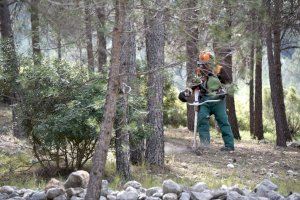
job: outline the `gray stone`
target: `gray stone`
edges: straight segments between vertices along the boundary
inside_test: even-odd
[[[83,200],[84,198],[79,197],[75,196],[73,196],[69,199],[72,200]]]
[[[86,195],[87,189],[84,189],[84,191],[82,193],[78,194],[78,197],[84,198]]]
[[[235,191],[229,191],[227,194],[227,200],[247,200],[249,199],[245,196],[242,196],[242,195]]]
[[[268,197],[268,193],[272,190],[269,190],[266,186],[262,185],[261,185],[257,188],[256,189],[256,194],[260,197]]]
[[[4,199],[8,199],[9,198],[8,194],[4,193],[0,193],[0,198],[1,200]]]
[[[163,183],[163,194],[172,193],[180,194],[182,191],[182,187],[180,185],[173,181],[169,179],[170,180],[165,180]]]
[[[190,196],[191,197],[189,193],[188,192],[185,192],[181,193],[181,195],[179,199],[180,200],[190,200]]]
[[[89,180],[89,173],[83,170],[79,170],[70,174],[67,180],[64,184],[64,186],[66,189],[69,188],[75,188],[77,187],[86,188],[88,184]]]
[[[193,186],[192,186],[191,190],[197,192],[202,192],[207,189],[209,188],[207,187],[206,183],[202,182],[199,182],[197,183]]]
[[[142,186],[139,182],[135,181],[130,181],[126,183],[123,188],[125,189],[130,186],[136,189],[140,189]]]
[[[153,196],[149,197],[145,197],[147,198],[144,200],[161,200],[161,199],[157,197],[151,197]]]
[[[272,190],[270,192],[269,190],[268,197],[269,199],[272,200],[284,200],[285,198],[277,192]]]
[[[67,200],[67,198],[65,194],[63,194],[61,195],[56,197],[52,200]]]
[[[138,200],[145,200],[147,197],[145,193],[141,193],[138,198]]]
[[[16,188],[15,187],[7,186],[4,186],[0,187],[0,193],[12,194],[15,190]]]
[[[84,189],[79,187],[75,188],[70,188],[66,189],[67,196],[69,197],[74,196],[78,196],[79,194],[84,192]]]
[[[300,200],[300,193],[294,193],[290,195],[285,199],[288,200]]]
[[[51,188],[47,191],[46,196],[49,200],[50,199],[54,199],[54,198],[64,194],[65,191],[61,188]]]
[[[156,193],[161,192],[162,192],[162,188],[158,187],[153,187],[151,188],[150,188],[146,190],[146,194],[148,197],[151,196]]]
[[[240,195],[245,196],[245,193],[242,191],[244,190],[242,190],[236,186],[234,186],[228,189],[231,191],[235,191],[240,194]]]
[[[139,195],[138,194],[136,191],[122,191],[118,193],[116,199],[119,200],[137,200]]]
[[[259,188],[263,186],[267,188],[267,190],[272,190],[276,191],[278,190],[278,186],[271,182],[270,180],[266,179],[264,180],[259,184],[256,186],[257,191],[259,189],[261,189]]]
[[[177,194],[173,193],[168,193],[163,195],[163,200],[177,200],[178,198]]]
[[[207,191],[199,192],[191,192],[191,199],[194,200],[209,200],[214,197],[213,196],[210,192],[211,191],[205,190]]]
[[[226,199],[227,193],[227,191],[222,189],[216,189],[218,190],[213,190],[211,193],[213,197],[213,199]]]
[[[156,193],[155,193],[151,196],[156,197],[162,198],[163,197],[163,193],[162,192],[158,192]]]
[[[102,180],[101,191],[101,196],[105,196],[105,197],[109,194],[108,181],[106,180]]]
[[[46,185],[44,190],[45,190],[46,193],[50,188],[64,188],[64,187],[63,183],[56,179],[55,178],[51,178]]]
[[[103,196],[100,196],[99,200],[107,200],[107,198]]]
[[[139,189],[141,193],[146,193],[146,191],[147,189],[142,187]]]
[[[116,200],[116,196],[111,194],[109,194],[108,196],[107,194],[107,199],[110,200]]]
[[[132,187],[133,186],[128,186],[125,191],[128,192],[133,192],[138,193],[138,190]]]
[[[46,200],[46,193],[43,191],[37,191],[39,192],[35,192],[31,195],[30,200]]]

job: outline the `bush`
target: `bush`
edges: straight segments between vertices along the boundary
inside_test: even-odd
[[[28,136],[33,146],[33,151],[36,158],[42,166],[51,165],[55,165],[58,170],[63,169],[68,169],[72,170],[82,168],[88,159],[92,156],[100,127],[99,126],[102,116],[105,92],[105,84],[92,75],[88,76],[88,72],[78,66],[69,64],[64,62],[48,61],[39,66],[34,66],[29,63],[25,63],[20,77],[20,81],[24,92],[23,101],[20,108],[23,125]]]

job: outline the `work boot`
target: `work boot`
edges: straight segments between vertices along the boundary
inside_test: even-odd
[[[234,148],[228,147],[223,147],[219,150],[221,151],[225,151],[230,152],[234,151]]]

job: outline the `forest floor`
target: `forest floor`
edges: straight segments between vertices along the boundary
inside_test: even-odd
[[[180,128],[174,129],[168,128],[165,132],[165,167],[161,168],[151,167],[145,165],[139,166],[132,166],[132,170],[133,178],[142,183],[143,186],[147,188],[161,185],[163,180],[168,179],[172,179],[177,182],[189,186],[201,181],[206,183],[211,188],[218,188],[223,185],[230,186],[237,185],[241,188],[245,187],[252,190],[256,184],[260,183],[263,179],[268,178],[278,185],[282,194],[287,194],[292,191],[295,192],[300,192],[300,149],[290,147],[283,149],[278,149],[274,148],[274,141],[268,140],[264,143],[259,143],[255,140],[251,140],[248,132],[242,132],[242,140],[235,143],[236,149],[233,153],[223,152],[219,150],[223,145],[222,137],[219,133],[212,131],[211,149],[193,151],[191,147],[193,137],[193,133],[189,132],[186,128]],[[31,166],[34,159],[31,154],[31,146],[24,140],[19,140],[13,137],[9,131],[11,114],[9,109],[0,105],[0,186],[5,185],[11,185],[28,188],[43,188],[48,180],[36,175],[37,168]],[[119,189],[122,185],[120,177],[116,173],[115,168],[115,163],[113,151],[110,151],[106,168],[105,178],[110,182],[110,186],[114,189]],[[59,176],[58,179],[63,180],[67,177]],[[233,168],[226,167],[229,164],[233,164]]]

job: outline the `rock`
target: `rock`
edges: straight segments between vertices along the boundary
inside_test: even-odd
[[[107,200],[107,198],[103,196],[100,196],[99,200]]]
[[[45,191],[38,191],[40,192],[35,192],[31,195],[30,200],[46,200],[46,195]]]
[[[218,190],[213,190],[211,194],[212,194],[214,200],[215,199],[226,199],[227,191],[222,189],[216,189]]]
[[[289,170],[285,173],[287,173],[287,175],[292,177],[293,176],[297,176],[298,174],[298,173],[291,170]]]
[[[153,196],[149,197],[145,197],[147,198],[144,200],[161,200],[161,199],[157,197],[151,197]]]
[[[163,197],[163,193],[162,192],[159,192],[155,193],[151,196],[161,198]]]
[[[197,183],[193,186],[192,185],[191,191],[199,192],[203,192],[205,190],[209,188],[207,187],[206,183],[202,182],[199,182]]]
[[[128,186],[125,191],[128,192],[133,192],[138,193],[138,190],[132,187],[133,186]]]
[[[130,186],[136,189],[140,189],[142,186],[139,182],[135,181],[130,181],[126,183],[123,188],[125,189],[129,186]]]
[[[84,192],[84,189],[79,187],[75,188],[70,188],[66,189],[67,196],[69,197],[74,196],[79,196],[77,195]]]
[[[163,195],[163,200],[177,200],[178,196],[177,198],[177,194],[173,193],[168,193]]]
[[[61,195],[56,197],[52,200],[67,200],[67,198],[65,194],[63,194]]]
[[[294,141],[287,144],[288,147],[296,148],[300,149],[300,141]]]
[[[109,194],[108,196],[107,194],[107,199],[110,200],[116,200],[116,196],[111,194]]]
[[[256,186],[256,189],[258,189],[262,186],[265,186],[268,190],[272,190],[276,191],[278,190],[278,186],[271,182],[270,180],[266,179],[264,180],[259,184]]]
[[[240,195],[245,196],[245,194],[241,189],[236,186],[234,186],[228,189],[231,191],[235,191],[240,194]]]
[[[85,199],[80,197],[74,196],[73,196],[69,199],[72,200],[83,200]]]
[[[158,187],[153,187],[146,190],[146,195],[149,197],[156,193],[161,192],[162,192],[162,188]]]
[[[63,183],[62,183],[58,180],[54,178],[49,179],[51,180],[46,184],[44,191],[45,190],[46,193],[50,188],[64,188]]]
[[[109,194],[108,181],[106,180],[102,180],[101,191],[101,196],[105,196],[105,197]]]
[[[288,200],[300,200],[300,193],[294,193],[290,195],[285,199]]]
[[[139,195],[138,194],[137,192],[131,191],[122,191],[118,193],[116,199],[119,200],[137,200]]]
[[[50,188],[46,193],[46,197],[49,199],[54,199],[54,198],[64,194],[64,190],[61,188]]]
[[[268,197],[268,193],[272,190],[270,190],[265,186],[264,185],[260,185],[256,190],[256,194],[261,197]]]
[[[84,189],[82,193],[78,194],[78,197],[84,198],[86,195],[87,189]]]
[[[182,191],[182,189],[180,185],[169,179],[170,180],[165,180],[163,183],[163,194],[171,193],[180,194]]]
[[[141,193],[138,198],[138,200],[145,200],[147,197],[145,193]]]
[[[207,189],[206,191],[200,192],[191,192],[191,199],[194,200],[209,200],[213,198],[213,196]]]
[[[15,190],[16,188],[15,187],[7,186],[4,186],[0,187],[0,193],[12,194]]]
[[[227,194],[227,200],[248,200],[248,198],[239,194],[238,192],[234,191],[229,191]]]
[[[188,192],[185,192],[181,193],[181,195],[179,199],[180,200],[190,200],[190,194]]]
[[[227,168],[232,169],[235,167],[232,163],[228,163],[230,164],[227,164]]]
[[[89,173],[83,170],[79,170],[70,174],[67,180],[64,184],[64,186],[66,189],[69,188],[75,188],[77,187],[86,188],[88,184],[89,180]]]
[[[272,190],[268,192],[268,198],[271,200],[284,200],[285,198],[277,192]]]

